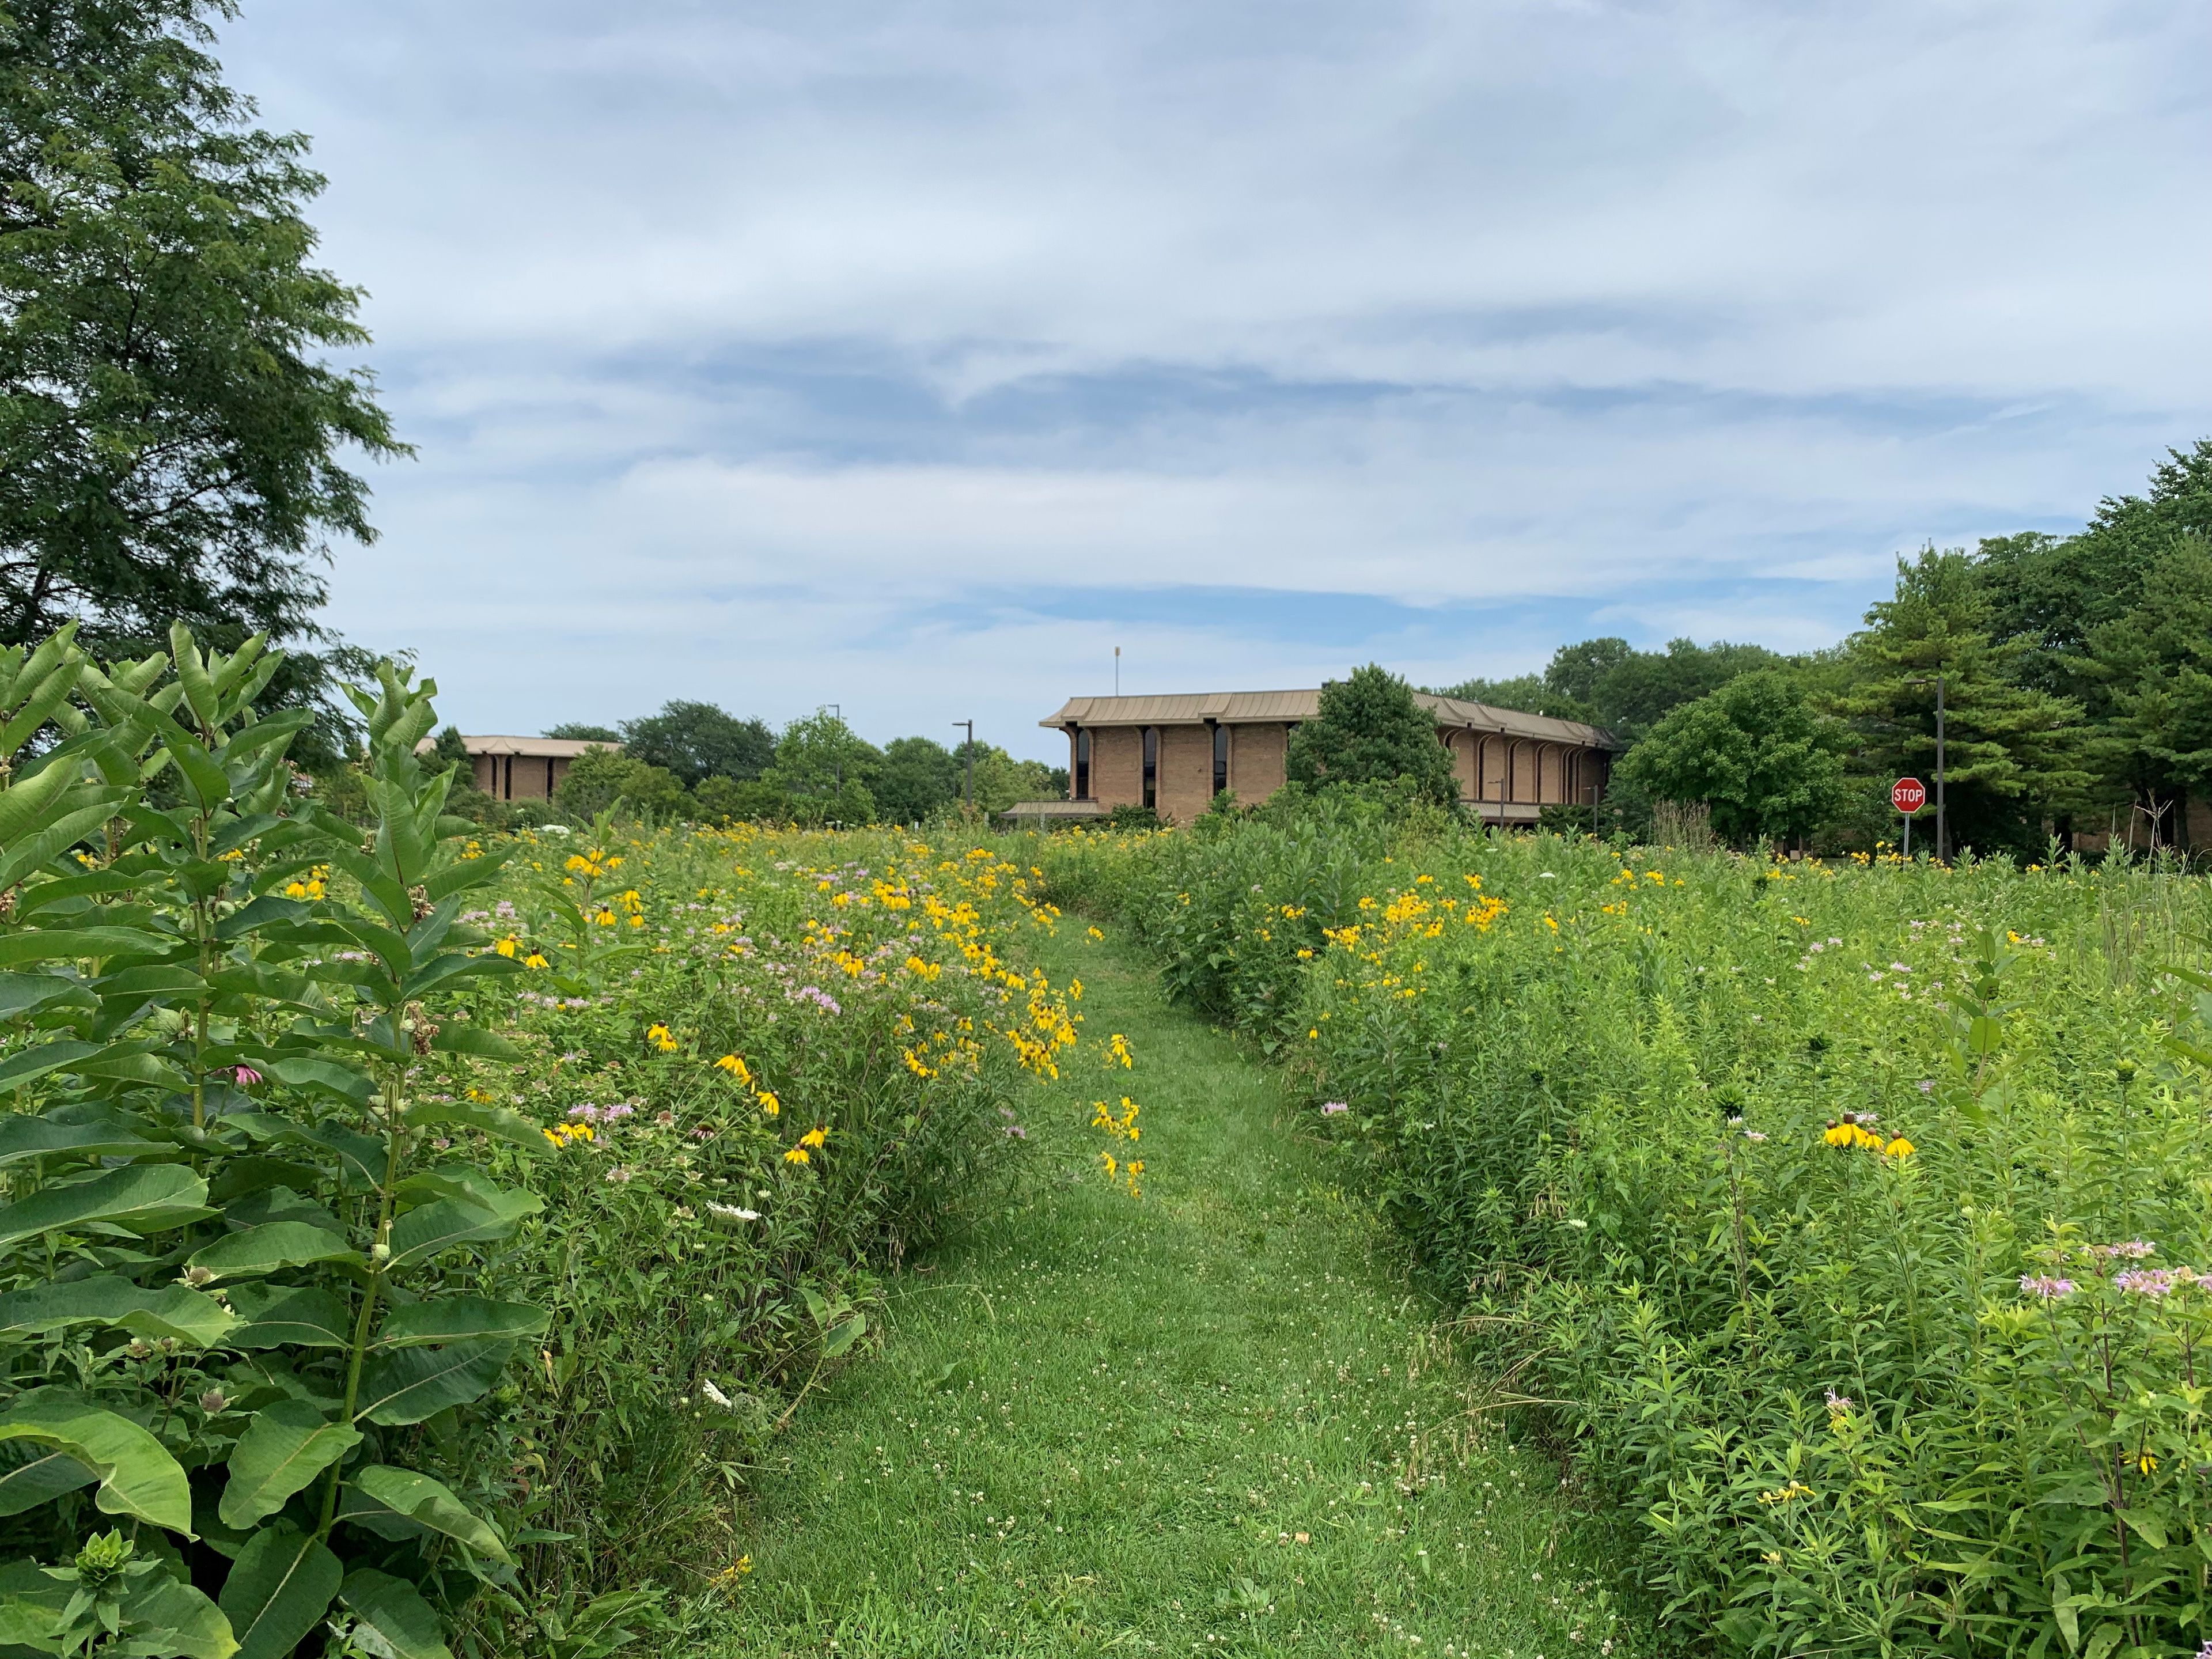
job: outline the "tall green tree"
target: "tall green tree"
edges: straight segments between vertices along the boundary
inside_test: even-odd
[[[2183,533],[2152,557],[2141,575],[2138,602],[2131,611],[2091,629],[2086,640],[2084,673],[2097,687],[2092,752],[2102,774],[2154,820],[2160,841],[2184,836],[2188,798],[2212,799],[2212,540]]]
[[[2087,805],[2094,780],[2084,763],[2089,737],[2079,703],[2017,681],[2014,672],[2029,647],[2026,639],[1992,639],[1993,606],[1973,558],[1962,550],[1937,550],[1931,544],[1914,560],[1899,559],[1895,593],[1866,612],[1867,627],[1850,641],[1855,682],[1834,706],[1856,729],[1860,763],[1873,773],[1913,774],[1935,785],[1936,676],[1945,682],[1948,820],[1953,848],[2029,853],[2042,848],[2049,821],[2063,821]]]
[[[1762,837],[1780,841],[1809,835],[1826,822],[1843,801],[1848,732],[1840,722],[1816,713],[1789,676],[1772,671],[1754,671],[1667,714],[1623,759],[1623,782],[1657,799],[1706,803],[1715,832],[1739,845]]]
[[[2212,538],[2212,437],[2184,450],[2172,450],[2154,467],[2144,495],[2106,497],[2082,532],[2063,538],[2034,532],[1982,542],[1983,580],[1990,592],[1991,636],[2001,641],[2025,640],[2032,651],[2067,664],[2080,664],[2089,653],[2089,635],[2139,609],[2151,571],[2177,540],[2185,537]],[[2047,689],[2074,691],[2075,684],[2054,682]]]
[[[875,820],[878,811],[871,787],[880,769],[884,755],[826,708],[788,723],[777,740],[775,761],[760,780],[788,797],[794,818],[802,823],[837,822],[861,825]]]
[[[1408,683],[1374,663],[1355,670],[1344,680],[1326,682],[1321,691],[1316,717],[1301,723],[1290,739],[1287,764],[1290,781],[1311,785],[1407,782],[1417,794],[1447,805],[1458,799],[1450,757],[1440,742],[1434,718],[1417,704]]]
[[[326,359],[368,343],[356,315],[361,293],[311,263],[316,236],[301,214],[325,181],[307,165],[307,140],[254,127],[254,106],[221,81],[210,23],[234,15],[230,0],[6,0],[0,3],[0,642],[31,642],[72,618],[87,648],[112,655],[150,650],[179,619],[220,648],[257,633],[312,647],[290,653],[264,702],[325,703],[337,646],[319,621],[331,538],[372,541],[366,485],[341,459],[349,449],[375,459],[404,455],[365,371],[333,368]]]
[[[620,738],[632,757],[666,769],[689,786],[695,786],[708,776],[720,776],[743,781],[758,778],[774,758],[775,738],[769,728],[759,719],[739,719],[710,702],[673,699],[654,715],[623,721]]]
[[[949,749],[925,736],[913,736],[894,739],[884,746],[882,765],[872,788],[884,817],[896,823],[927,820],[959,799],[962,788],[961,763]]]
[[[1643,735],[1671,710],[1711,693],[1741,673],[1784,666],[1784,659],[1764,647],[1722,641],[1702,647],[1686,638],[1674,640],[1662,651],[1637,651],[1619,637],[1607,636],[1559,647],[1543,672],[1498,680],[1470,679],[1441,690],[1441,694],[1534,714],[1601,724],[1632,738]]]

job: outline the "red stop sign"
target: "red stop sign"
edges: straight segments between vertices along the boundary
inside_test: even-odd
[[[1917,813],[1926,805],[1927,791],[1922,781],[1917,778],[1907,776],[1894,781],[1891,792],[1893,805],[1900,813],[1910,816]]]

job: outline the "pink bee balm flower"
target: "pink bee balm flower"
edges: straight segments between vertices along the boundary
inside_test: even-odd
[[[1339,1101],[1333,1101],[1323,1103],[1320,1109],[1323,1115],[1332,1115],[1342,1114],[1349,1110],[1348,1103]]]

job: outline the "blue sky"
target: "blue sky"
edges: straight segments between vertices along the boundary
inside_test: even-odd
[[[2138,489],[2160,450],[2212,433],[2212,217],[2203,211],[2212,111],[2212,33],[2192,3],[1659,3],[1659,0],[879,4],[247,0],[220,54],[270,124],[308,131],[331,185],[315,212],[329,264],[368,290],[369,365],[419,459],[374,469],[379,544],[337,550],[332,621],[364,645],[414,649],[465,730],[530,732],[699,696],[779,722],[830,702],[875,739],[975,720],[1014,752],[1064,758],[1035,722],[1067,696],[1109,690],[1116,643],[1128,691],[1309,684],[1372,657],[1425,683],[1521,672],[1592,633],[1827,643],[1884,590],[1898,552],[2023,528],[2069,529],[2105,494]]]

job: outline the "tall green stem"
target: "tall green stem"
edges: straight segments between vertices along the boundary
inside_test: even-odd
[[[349,1426],[355,1419],[360,1382],[374,1316],[390,1253],[389,1238],[401,1150],[400,1095],[402,1068],[397,1065],[387,1071],[384,1097],[386,1170],[379,1190],[379,1211],[370,1261],[369,1276],[356,1319],[349,1357],[342,1421]],[[334,1522],[343,1463],[333,1463],[325,1492],[318,1535],[325,1539]]]

